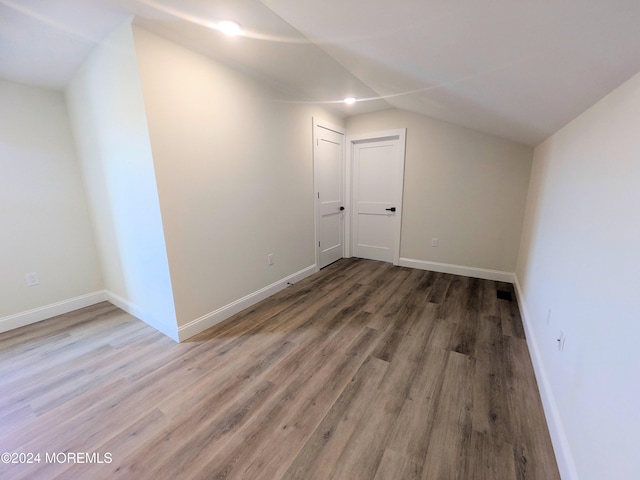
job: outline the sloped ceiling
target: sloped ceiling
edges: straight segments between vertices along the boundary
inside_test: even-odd
[[[321,103],[345,115],[398,107],[530,145],[536,145],[640,70],[640,1],[634,0],[539,0],[530,2],[507,0],[262,0],[47,0],[0,0],[0,78],[48,88],[62,89],[96,43],[119,24],[134,15],[136,24],[264,80],[294,101]],[[244,36],[229,39],[206,25],[224,19],[236,20],[243,28]],[[349,95],[360,99],[355,105],[345,106],[340,101]]]

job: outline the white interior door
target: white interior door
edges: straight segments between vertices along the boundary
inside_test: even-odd
[[[316,265],[321,268],[334,262],[344,256],[344,132],[323,122],[318,122],[314,120],[314,180],[316,200],[316,242],[317,246]]]
[[[349,137],[351,176],[352,209],[351,214],[351,234],[352,256],[389,262],[399,264],[399,258],[403,183],[404,171],[405,129]]]

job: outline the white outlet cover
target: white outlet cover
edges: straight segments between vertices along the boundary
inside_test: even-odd
[[[29,286],[35,286],[39,284],[39,280],[38,276],[36,272],[32,272],[25,275],[26,284]]]
[[[566,337],[563,331],[560,331],[559,337],[557,341],[558,341],[558,347],[559,351],[563,351],[565,343]]]

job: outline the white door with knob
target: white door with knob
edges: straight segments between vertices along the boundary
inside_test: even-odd
[[[351,225],[350,234],[351,256],[388,262],[399,264],[399,258],[405,149],[405,128],[370,134],[347,137],[348,158],[350,174],[351,209],[350,213]]]
[[[314,119],[314,180],[316,208],[316,262],[317,268],[322,268],[336,261],[344,256],[344,176],[345,172],[344,159],[344,132],[339,128]]]

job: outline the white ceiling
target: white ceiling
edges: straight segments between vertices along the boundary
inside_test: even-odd
[[[398,107],[534,146],[635,74],[640,71],[640,0],[627,0],[281,0],[0,0],[0,78],[47,88],[62,89],[96,43],[127,18],[134,16],[136,23],[173,40],[263,79],[295,101],[322,102],[345,115]],[[241,24],[247,36],[230,39],[206,27],[206,23],[230,18]],[[365,99],[349,107],[338,102],[347,95]]]

